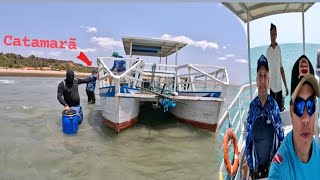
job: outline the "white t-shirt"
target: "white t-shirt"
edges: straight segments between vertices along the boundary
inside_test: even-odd
[[[270,80],[270,89],[274,92],[276,93],[282,90],[281,78],[281,74],[280,69],[283,65],[282,66],[281,50],[279,45],[276,45],[274,49],[270,46],[268,47],[266,55],[268,61]]]

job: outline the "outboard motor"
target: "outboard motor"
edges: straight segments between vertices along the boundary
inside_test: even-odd
[[[78,130],[79,122],[79,116],[77,116],[76,111],[71,109],[69,110],[64,110],[62,113],[62,122],[63,132],[67,134],[76,134]]]

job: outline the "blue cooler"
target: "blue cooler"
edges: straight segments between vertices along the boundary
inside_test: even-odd
[[[62,120],[63,132],[67,134],[76,134],[78,130],[79,121],[79,117],[77,115],[75,110],[69,109],[71,110],[64,110],[62,113]]]

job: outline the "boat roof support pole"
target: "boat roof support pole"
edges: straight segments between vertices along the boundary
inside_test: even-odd
[[[249,22],[250,24],[249,13],[247,9],[246,8],[247,16],[247,43],[248,49],[247,47],[248,51],[248,68],[249,72],[250,88],[250,95],[251,101],[253,100],[252,87],[251,69],[251,60],[250,55],[251,57],[250,51],[251,53],[250,48],[250,27]]]
[[[304,10],[305,12],[304,8],[304,4],[303,3],[302,12],[302,23],[303,37],[303,53],[305,56],[305,29],[304,14]]]
[[[167,64],[167,55],[166,57],[166,66]],[[165,70],[167,70],[167,67],[165,67]]]
[[[176,52],[175,65],[177,65],[178,61],[178,44],[176,44]]]
[[[161,64],[161,57],[160,55],[159,64]],[[160,71],[160,67],[159,65],[159,69]]]
[[[132,44],[133,44],[131,39],[130,44],[130,53],[129,54],[130,56],[131,57],[129,58],[132,59]],[[130,63],[129,61],[129,69],[132,65],[132,64],[131,60],[130,59]]]
[[[176,94],[177,80],[177,75],[178,71],[177,73],[177,68],[175,68],[175,72],[174,87],[174,93]],[[178,44],[176,44],[176,51],[175,64],[177,67],[178,59]]]
[[[130,42],[130,58],[132,58],[132,39]]]

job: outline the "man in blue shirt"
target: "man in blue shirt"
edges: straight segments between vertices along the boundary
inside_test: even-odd
[[[98,71],[94,70],[92,71],[92,75],[90,75],[90,78],[94,80],[92,81],[87,83],[86,90],[86,91],[88,98],[88,103],[90,104],[94,104],[96,99],[95,98],[95,94],[94,92],[96,84],[96,81],[97,77],[96,79],[97,72]]]
[[[317,99],[320,95],[318,83],[314,75],[314,70],[312,64],[305,55],[302,55],[295,63],[292,70],[291,79],[291,90],[290,113],[292,122],[293,130],[288,133],[277,152],[272,161],[269,173],[269,179],[313,179],[320,179],[320,171],[319,167],[320,161],[320,151],[319,146],[313,138],[315,121],[317,116],[315,112]]]
[[[258,90],[258,95],[250,104],[247,120],[247,124],[246,151],[246,156],[250,172],[250,176],[254,179],[259,178],[264,178],[268,176],[269,167],[272,159],[284,137],[284,135],[280,115],[280,111],[276,101],[268,94],[269,78],[269,69],[268,62],[265,56],[261,55],[258,61],[257,66],[257,76],[256,78]]]
[[[126,61],[122,60],[114,60],[114,62],[113,67],[109,70],[115,72],[119,74],[120,74],[126,71]],[[122,58],[124,57],[120,56],[118,52],[113,52],[112,57],[118,58]]]

